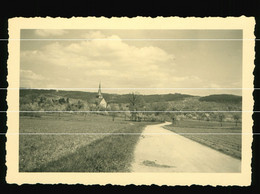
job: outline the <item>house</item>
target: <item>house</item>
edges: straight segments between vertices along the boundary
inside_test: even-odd
[[[102,97],[101,88],[101,83],[99,83],[99,87],[97,96],[96,97],[96,102],[97,106],[99,106],[101,108],[105,108],[106,110],[107,106],[107,103],[103,96]]]

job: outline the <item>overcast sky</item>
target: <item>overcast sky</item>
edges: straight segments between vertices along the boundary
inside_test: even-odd
[[[242,39],[242,30],[21,30],[21,39],[39,39],[37,40],[21,40],[21,47],[20,86],[28,88],[97,88],[100,81],[102,82],[103,92],[110,93],[128,93],[133,91],[137,91],[148,94],[153,93],[182,93],[198,95],[206,95],[216,93],[228,93],[241,95],[241,90],[186,90],[176,89],[166,90],[161,88],[242,88],[242,41],[226,40],[195,40],[198,39]],[[160,89],[138,90],[137,88],[158,88]],[[160,39],[186,39],[184,40],[158,40]],[[79,39],[77,40],[56,40],[58,39]],[[96,89],[92,90],[87,89],[84,91],[96,91]],[[117,89],[106,89],[104,88],[119,88]],[[130,90],[125,88],[135,88],[135,89]]]

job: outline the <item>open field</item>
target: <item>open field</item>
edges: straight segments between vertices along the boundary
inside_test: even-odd
[[[222,129],[228,129],[241,130],[241,123],[236,124],[235,122],[222,122],[222,128],[219,121],[208,121],[200,120],[182,119],[184,120],[176,121],[174,122],[174,126],[178,127],[191,128],[189,127],[195,128],[199,128]]]
[[[219,122],[198,121],[194,120],[182,120],[184,121],[179,121],[172,125],[165,126],[165,128],[174,132],[178,133],[183,136],[207,146],[233,157],[241,159],[241,124],[237,126],[234,123],[224,122],[222,127],[220,127]]]
[[[85,115],[72,113],[74,114],[63,114],[59,117],[58,114],[49,114],[40,118],[20,117],[20,124],[19,149],[19,172],[43,172],[50,171],[55,172],[59,171],[74,172],[109,172],[120,171],[124,172],[129,170],[128,168],[132,160],[134,147],[140,135],[128,135],[94,134],[97,133],[141,133],[144,127],[149,123],[143,122],[134,122],[126,121],[117,117],[113,123],[111,117],[92,114]]]
[[[61,113],[63,114],[54,113],[50,114],[42,114],[41,117],[36,117],[20,116],[20,123],[19,150],[19,168],[20,172],[129,172],[136,144],[143,130],[146,125],[157,124],[154,122],[136,122],[126,121],[122,118],[116,117],[114,122],[110,116],[105,116],[94,114]],[[210,121],[180,120],[171,125],[165,126],[166,129],[176,132],[190,139],[236,158],[241,159],[241,125],[236,126],[236,124],[231,122],[223,122],[222,128],[219,122]],[[118,134],[119,133],[135,133],[134,135]],[[189,134],[187,133],[201,133],[199,134]],[[114,132],[114,135],[109,134]]]

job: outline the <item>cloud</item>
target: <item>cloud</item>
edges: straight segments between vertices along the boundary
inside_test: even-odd
[[[99,31],[90,31],[90,32],[83,34],[82,37],[88,39],[102,39],[107,37]]]
[[[28,70],[21,72],[21,77],[24,85],[32,85],[37,88],[40,85],[56,87],[67,88],[86,88],[97,87],[98,82],[101,81],[103,86],[109,88],[179,88],[206,87],[211,84],[194,75],[190,75],[180,76],[176,70],[175,57],[173,53],[169,53],[157,46],[137,46],[124,41],[118,35],[111,35],[107,36],[98,31],[92,31],[82,36],[88,39],[83,41],[49,42],[43,47],[36,50],[27,50],[21,52],[21,67],[25,66]],[[51,31],[52,35],[63,32],[57,32]],[[45,31],[38,31],[44,36]],[[33,73],[40,71],[41,75]],[[51,29],[46,32],[50,34]]]
[[[41,75],[37,74],[30,70],[21,70],[20,73],[21,80],[21,84],[19,84],[23,87],[26,87],[33,88],[37,86],[34,84],[40,83],[40,85],[44,84],[45,80],[49,80],[47,79],[46,79]],[[37,87],[40,87],[38,84]]]
[[[21,59],[22,65],[30,64],[36,67],[39,63],[42,65],[52,67],[59,67],[63,70],[68,69],[72,72],[77,72],[78,75],[85,76],[89,79],[97,78],[102,80],[105,78],[110,81],[110,85],[115,84],[113,87],[120,87],[120,80],[127,79],[132,86],[137,85],[136,80],[140,80],[140,84],[158,82],[166,76],[174,71],[174,55],[169,53],[158,47],[152,46],[138,47],[130,45],[125,42],[119,37],[115,35],[106,36],[98,31],[94,31],[84,35],[87,37],[94,38],[103,38],[102,40],[92,39],[94,40],[79,41],[67,43],[59,42],[53,42],[38,50],[29,50],[21,52]]]
[[[63,35],[67,33],[67,31],[59,29],[37,29],[36,31],[35,29],[35,34],[41,37],[55,36],[59,36]]]
[[[22,70],[21,69],[20,74],[22,78],[22,79],[37,80],[42,80],[46,79],[42,76],[35,73],[30,70]]]

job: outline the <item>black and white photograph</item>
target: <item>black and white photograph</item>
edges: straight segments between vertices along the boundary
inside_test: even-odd
[[[132,174],[141,173],[192,173],[196,174],[213,173],[226,173],[237,174],[242,173],[243,148],[243,139],[248,138],[243,136],[243,117],[250,117],[250,110],[244,110],[244,95],[250,87],[245,89],[243,71],[244,34],[243,29],[208,29],[202,28],[178,29],[160,28],[156,29],[138,28],[126,29],[119,26],[112,29],[102,28],[74,29],[62,28],[57,29],[43,28],[32,28],[20,29],[19,52],[19,102],[18,109],[9,114],[18,114],[18,169],[19,173],[128,173]]]

